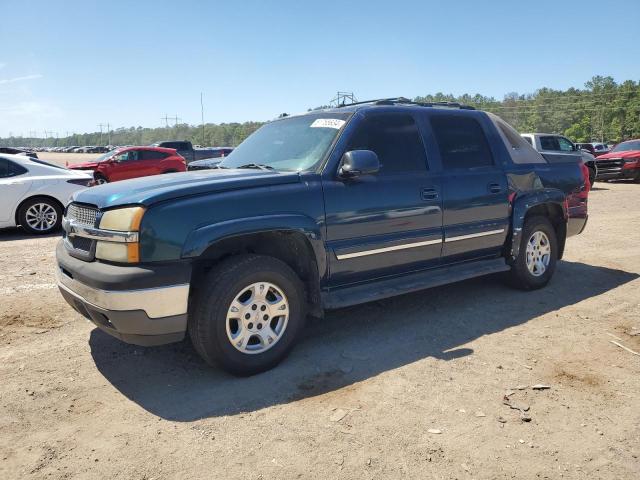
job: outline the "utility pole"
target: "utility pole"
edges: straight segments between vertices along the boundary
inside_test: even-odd
[[[168,121],[170,117],[169,118],[165,112],[165,116],[160,118],[162,119],[160,120],[164,120],[165,122],[165,128],[169,129]]]
[[[111,145],[111,133],[110,124],[108,121],[106,125],[107,126],[108,140],[108,145]]]
[[[202,145],[204,148],[205,144],[205,135],[204,116],[203,98],[203,94],[202,91],[200,96],[201,106],[201,114],[202,134]]]
[[[179,121],[183,120],[177,116],[177,113],[176,116],[171,118],[175,120],[174,128],[175,127],[177,127]]]
[[[105,125],[101,123],[98,125],[100,129],[100,144],[102,147],[103,135],[102,130]]]

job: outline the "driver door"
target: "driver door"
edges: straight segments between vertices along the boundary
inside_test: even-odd
[[[118,154],[114,159],[115,163],[112,167],[112,170],[109,176],[111,181],[123,180],[142,176],[140,172],[141,165],[140,156],[140,152],[136,150],[131,150]]]
[[[326,231],[330,273],[329,286],[339,286],[430,267],[439,262],[442,248],[442,201],[439,175],[429,172],[425,150],[418,123],[412,115],[401,113],[372,114],[360,120],[352,132],[345,151],[358,150],[370,150],[376,153],[380,162],[379,173],[351,178],[341,178],[334,167],[323,176],[323,184],[326,218]]]

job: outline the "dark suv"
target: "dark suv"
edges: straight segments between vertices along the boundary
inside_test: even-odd
[[[106,332],[132,344],[153,345],[182,340],[187,332],[200,356],[237,374],[252,374],[273,367],[291,350],[303,329],[307,315],[321,317],[324,311],[379,299],[496,272],[505,272],[516,286],[526,290],[543,287],[550,281],[568,236],[582,232],[587,220],[587,169],[572,158],[550,164],[514,130],[496,116],[455,104],[418,104],[398,97],[277,119],[256,131],[208,174],[197,172],[100,186],[75,194],[63,220],[64,237],[57,247],[59,287],[68,303]]]

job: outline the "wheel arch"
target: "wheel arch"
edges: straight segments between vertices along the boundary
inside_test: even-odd
[[[183,250],[182,258],[193,258],[192,285],[197,286],[202,277],[215,265],[230,256],[249,253],[274,257],[282,261],[295,271],[306,288],[305,297],[309,313],[314,316],[322,316],[322,308],[320,290],[320,279],[326,275],[326,256],[318,227],[309,223],[310,219],[296,215],[276,216],[237,220],[202,227],[193,231],[188,237]]]
[[[561,259],[563,255],[566,239],[568,214],[565,200],[566,196],[562,191],[554,189],[545,189],[545,190],[528,194],[521,195],[516,197],[512,205],[512,224],[509,256],[511,260],[515,259],[518,255],[520,249],[521,237],[523,228],[528,218],[539,215],[548,218],[555,230],[559,249],[557,258]]]

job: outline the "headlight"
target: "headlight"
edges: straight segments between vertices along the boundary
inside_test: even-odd
[[[100,221],[99,228],[103,230],[107,230],[123,232],[138,232],[139,230],[141,221],[145,211],[143,207],[126,207],[107,211],[103,215]],[[139,241],[131,242],[116,242],[101,240],[96,243],[96,251],[95,255],[98,259],[124,263],[135,263],[139,262]]]
[[[108,230],[123,231],[138,231],[144,212],[144,208],[140,207],[130,207],[111,210],[104,213],[99,224],[99,228]]]

